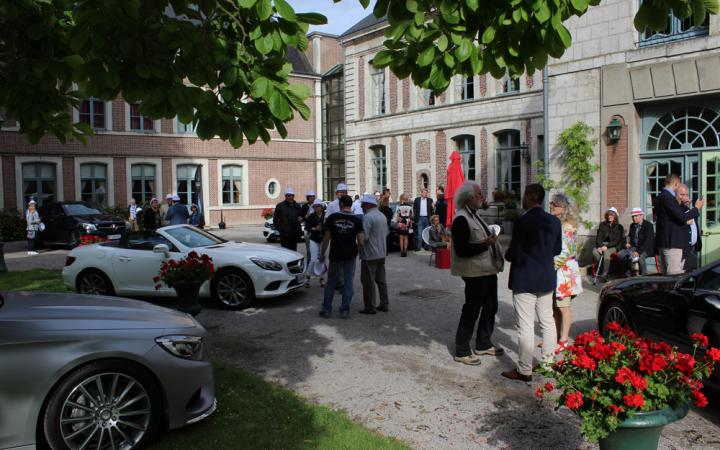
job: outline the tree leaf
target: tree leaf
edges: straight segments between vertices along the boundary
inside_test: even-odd
[[[327,24],[327,19],[324,15],[317,13],[296,13],[296,18],[298,22],[306,23],[312,25],[322,25]]]
[[[73,68],[77,67],[81,65],[85,62],[83,58],[80,55],[76,54],[72,54],[74,55],[69,55],[63,58],[62,59],[61,61]]]
[[[467,38],[463,38],[463,39],[459,47],[455,51],[455,57],[461,62],[466,61],[470,56],[474,45],[471,40]]]
[[[571,35],[567,29],[564,25],[560,25],[560,27],[556,30],[561,41],[565,48],[569,48],[570,47],[572,43],[572,39]]]
[[[449,43],[447,36],[443,33],[438,40],[437,45],[439,51],[444,52],[447,50]]]
[[[487,44],[491,43],[494,39],[496,34],[496,28],[492,26],[488,26],[483,33],[481,42],[484,44]]]
[[[256,12],[260,20],[267,20],[273,14],[273,10],[272,5],[270,0],[258,0],[255,6]]]
[[[547,22],[551,17],[551,12],[546,0],[539,0],[536,4],[535,10],[535,14],[534,14],[536,18],[541,24]]]
[[[277,11],[280,16],[290,21],[296,21],[296,15],[294,9],[284,0],[273,0]]]
[[[476,12],[479,6],[479,1],[477,0],[465,0],[465,2],[469,9]]]
[[[435,49],[434,45],[432,45],[419,54],[417,61],[419,67],[423,67],[427,66],[432,63],[435,55]]]
[[[286,120],[289,119],[292,113],[289,105],[287,101],[279,90],[274,90],[271,95],[268,103],[271,113],[275,116],[282,120]]]
[[[261,77],[254,80],[251,86],[251,96],[254,98],[262,98],[269,99],[270,95],[270,89],[271,85],[269,80],[265,77]]]
[[[390,64],[394,58],[394,52],[390,50],[383,50],[378,52],[372,60],[373,65],[378,68],[384,67]]]

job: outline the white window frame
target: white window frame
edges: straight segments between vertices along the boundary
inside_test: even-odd
[[[271,199],[277,199],[280,195],[280,193],[282,189],[281,183],[275,178],[271,178],[266,181],[264,189],[265,193],[266,196]],[[269,193],[269,185],[273,182],[277,183],[277,188],[278,188],[276,193],[274,196]]]
[[[155,134],[161,132],[161,119],[153,120],[153,130],[135,130],[131,129],[130,120],[130,110],[131,104],[125,101],[125,131],[127,132],[145,134]]]
[[[80,169],[82,164],[92,163],[103,164],[107,167],[106,177],[107,195],[107,206],[109,207],[116,206],[116,201],[114,187],[115,182],[114,169],[114,162],[112,157],[77,157],[74,158],[75,184],[75,199],[79,201],[81,200],[81,194],[82,186],[80,173]]]
[[[247,160],[217,160],[217,182],[218,180],[217,191],[218,205],[212,209],[237,209],[237,208],[249,205],[249,166]],[[228,165],[240,166],[242,169],[242,190],[239,204],[223,204],[223,192],[222,185],[223,181],[222,176],[222,167]],[[266,185],[266,194],[267,192],[267,183]]]
[[[209,171],[208,169],[209,163],[207,159],[172,159],[171,163],[172,171],[172,191],[177,194],[177,167],[181,165],[200,165],[202,184],[202,209],[206,224],[209,222],[210,201],[209,196]]]
[[[18,209],[25,211],[26,207],[22,188],[23,184],[22,167],[23,163],[51,163],[56,165],[56,201],[64,201],[63,158],[61,157],[35,156],[15,156],[15,163],[16,187],[16,197]]]
[[[113,100],[108,101],[97,99],[92,97],[85,100],[104,101],[105,117],[105,128],[99,128],[93,127],[93,130],[98,132],[111,131],[113,130],[112,115],[112,110]],[[80,114],[78,108],[73,107],[73,122],[78,123],[80,120]]]
[[[184,131],[184,132],[179,130],[179,127],[181,123],[178,118],[177,116],[173,118],[172,125],[172,133],[181,136],[195,137],[197,136],[196,131],[197,126],[193,126],[191,131]]]
[[[387,75],[385,69],[375,69],[370,62],[369,65],[369,75],[371,99],[371,117],[378,117],[388,114]],[[381,92],[379,89],[380,84],[375,82],[375,78],[380,76],[381,74],[382,76]],[[380,111],[380,106],[381,104],[379,98],[380,94],[382,94],[382,111]]]
[[[155,178],[156,190],[155,196],[161,204],[164,200],[163,194],[162,171],[162,158],[126,158],[126,190],[128,203],[132,195],[132,166],[135,164],[149,164],[155,166],[156,174]]]

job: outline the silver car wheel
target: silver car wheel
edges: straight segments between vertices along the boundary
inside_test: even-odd
[[[140,382],[127,375],[119,373],[100,373],[84,380],[73,389],[64,401],[60,415],[60,433],[66,445],[73,450],[98,449],[130,450],[141,440],[146,433],[152,417],[152,404],[147,392]]]
[[[619,306],[614,305],[609,307],[605,313],[604,320],[604,324],[606,327],[608,323],[614,322],[618,323],[622,327],[628,326],[628,320],[626,315],[623,309]]]
[[[79,283],[78,290],[81,294],[100,295],[107,295],[109,292],[106,279],[100,274],[95,272],[84,274]]]
[[[222,275],[218,281],[217,286],[217,294],[220,301],[224,304],[230,307],[237,307],[246,302],[248,295],[248,285],[242,274],[231,272]]]

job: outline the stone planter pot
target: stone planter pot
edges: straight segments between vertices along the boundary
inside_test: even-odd
[[[613,432],[606,438],[600,440],[600,450],[657,450],[659,439],[664,426],[681,419],[687,415],[689,407],[685,405],[676,409],[670,408],[666,408],[662,410],[638,413],[630,419],[623,422],[617,430]]]
[[[199,299],[199,290],[203,282],[187,281],[175,282],[172,287],[176,292],[178,299],[178,310],[195,316],[200,313],[202,308]]]

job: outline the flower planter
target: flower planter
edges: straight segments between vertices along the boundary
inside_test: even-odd
[[[199,299],[199,290],[203,282],[184,281],[174,282],[172,287],[176,292],[178,299],[178,310],[195,316],[200,312],[202,308]]]
[[[615,431],[610,433],[607,438],[601,439],[599,443],[601,450],[657,450],[659,439],[664,426],[681,419],[687,415],[689,408],[685,405],[676,409],[668,408],[656,411],[638,413],[621,424]]]

